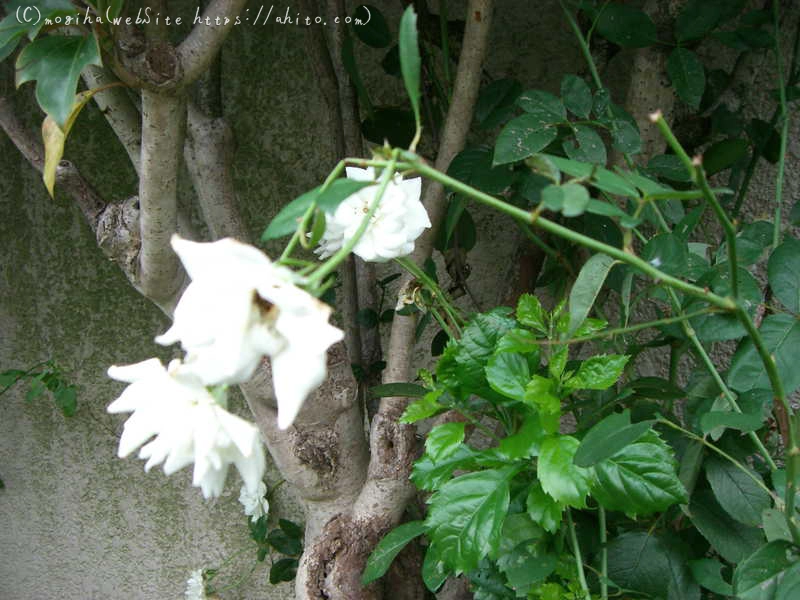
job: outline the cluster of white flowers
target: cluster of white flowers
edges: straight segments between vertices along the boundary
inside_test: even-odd
[[[254,493],[246,486],[242,486],[239,498],[239,502],[243,505],[245,514],[251,517],[252,522],[256,522],[260,517],[268,515],[269,511],[269,503],[266,497],[267,489],[265,483],[261,482]]]
[[[164,472],[170,474],[194,461],[194,482],[207,498],[220,495],[230,463],[235,465],[242,477],[248,494],[257,495],[266,469],[263,447],[256,426],[226,411],[224,386],[243,382],[250,378],[264,356],[270,356],[280,429],[290,427],[307,396],[326,378],[326,349],[343,338],[342,331],[328,323],[331,308],[296,286],[294,273],[274,264],[259,249],[228,239],[210,243],[195,243],[173,236],[172,244],[191,279],[176,307],[173,326],[156,340],[163,345],[180,342],[187,355],[183,361],[172,361],[166,370],[156,358],[125,367],[112,366],[108,376],[131,384],[108,408],[109,412],[133,412],[126,422],[118,453],[122,458],[143,444],[138,456],[147,459],[146,470],[164,461]],[[207,386],[221,386],[209,392]]]
[[[410,254],[414,249],[414,242],[425,229],[431,226],[429,218],[420,200],[421,192],[421,177],[405,180],[396,174],[388,185],[381,200],[364,233],[353,248],[353,252],[366,261],[383,262]],[[368,186],[344,200],[332,214],[326,214],[326,230],[315,252],[323,259],[332,255],[354,236],[373,202],[378,190],[377,186]],[[373,168],[363,169],[348,166],[346,170],[348,178],[361,181],[372,181],[376,179]]]

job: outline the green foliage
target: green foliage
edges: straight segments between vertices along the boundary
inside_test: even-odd
[[[25,401],[30,403],[49,392],[55,405],[65,417],[72,417],[77,412],[77,387],[69,382],[69,378],[54,361],[50,360],[35,365],[27,370],[12,369],[0,372],[0,396],[9,390],[18,383],[27,381],[28,389],[25,395]]]
[[[366,585],[383,576],[399,552],[411,541],[425,532],[426,527],[422,521],[413,521],[399,526],[384,536],[370,556],[362,576],[362,584]]]

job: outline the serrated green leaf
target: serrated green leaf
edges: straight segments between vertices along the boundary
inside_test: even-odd
[[[614,455],[625,447],[642,437],[652,426],[653,421],[644,421],[634,424],[630,424],[630,410],[627,409],[621,413],[613,413],[592,427],[583,438],[574,458],[575,464],[581,467],[590,467]]]
[[[729,517],[716,501],[710,491],[703,490],[694,492],[689,507],[689,515],[696,528],[721,556],[730,562],[737,563],[741,561],[760,546],[764,541],[763,534],[756,528],[747,526],[736,521]]]
[[[542,150],[557,137],[557,128],[553,126],[541,125],[539,115],[525,114],[509,121],[501,131],[496,140],[493,159],[493,166],[516,162],[528,157]]]
[[[772,252],[768,264],[768,274],[770,286],[774,294],[787,309],[795,313],[800,312],[800,240],[794,239],[787,239]]]
[[[460,476],[444,484],[429,500],[429,512],[425,523],[431,540],[438,548],[442,560],[457,573],[472,571],[476,568],[480,560],[497,548],[504,520],[508,511],[510,496],[509,482],[518,470],[515,466],[502,469],[489,469]]]
[[[540,349],[537,336],[527,329],[511,329],[504,334],[499,340],[496,347],[496,352],[517,352],[527,354],[538,353]],[[536,361],[536,359],[529,356],[527,362]]]
[[[585,389],[602,390],[611,387],[620,377],[629,359],[627,355],[596,355],[582,362],[576,374],[563,383],[567,389]]]
[[[404,12],[400,22],[398,46],[401,70],[405,87],[411,103],[418,128],[421,122],[420,117],[420,81],[421,61],[418,43],[417,24],[417,16],[412,5],[409,5]]]
[[[525,389],[530,379],[530,374],[527,359],[521,354],[513,352],[500,352],[493,355],[489,360],[485,369],[487,381],[495,391],[511,399],[522,401],[525,396]]]
[[[377,545],[368,558],[361,580],[362,585],[367,585],[384,575],[399,552],[411,541],[426,531],[426,525],[421,521],[413,521],[400,525],[385,535]]]
[[[567,183],[560,186],[563,196],[563,205],[561,211],[565,217],[574,217],[583,214],[590,200],[589,194],[584,186],[576,183]]]
[[[771,507],[771,501],[769,495],[748,476],[730,462],[716,457],[709,457],[705,463],[706,476],[718,502],[732,518],[745,524],[753,526],[760,526],[762,519],[762,512]],[[752,476],[760,480],[760,475],[751,472]]]
[[[81,71],[88,65],[102,66],[97,42],[93,35],[88,34],[84,36],[49,36],[37,39],[25,47],[18,57],[16,64],[16,87],[30,81],[36,81],[36,99],[42,109],[63,129],[72,110]]]
[[[355,193],[370,185],[374,185],[374,182],[341,178],[333,181],[325,191],[321,193],[322,185],[315,188],[301,195],[282,208],[270,223],[260,238],[264,241],[277,238],[294,233],[298,226],[300,221],[312,202],[316,202],[319,209],[329,213],[333,213],[340,203]]]
[[[678,47],[671,52],[667,62],[667,71],[678,96],[692,108],[697,109],[700,104],[706,84],[705,77],[705,72],[702,64],[695,53],[685,48]]]
[[[566,337],[571,337],[582,324],[588,315],[611,269],[616,261],[608,255],[602,254],[594,254],[582,267],[570,293],[569,300],[569,308],[570,322]]]
[[[465,445],[460,445],[452,455],[435,463],[426,453],[414,463],[410,478],[418,488],[428,491],[436,490],[451,478],[454,471],[458,469],[474,468],[476,452]]]
[[[687,496],[676,472],[677,465],[671,450],[655,432],[650,431],[639,437],[636,441],[625,446],[609,458],[594,464],[595,476],[591,484],[591,494],[601,505],[610,510],[618,510],[630,516],[648,515],[665,510],[674,504],[686,502]]]
[[[503,458],[510,460],[515,460],[523,458],[527,458],[538,455],[541,442],[545,437],[545,433],[538,414],[529,414],[518,431],[511,435],[502,439],[497,446],[497,453]]]
[[[490,130],[506,120],[513,114],[515,101],[522,91],[522,86],[517,80],[508,78],[492,81],[481,90],[475,106],[475,117],[479,127]]]
[[[525,389],[523,398],[526,403],[536,408],[542,426],[545,432],[552,434],[559,430],[561,412],[561,402],[558,396],[553,393],[554,381],[538,375],[534,375],[530,380]]]
[[[426,394],[420,399],[408,405],[400,418],[400,422],[408,424],[416,422],[433,416],[447,408],[439,403],[438,400],[441,395],[441,391],[437,390]]]
[[[732,5],[738,5],[740,11],[743,0],[689,0],[676,19],[675,35],[679,43],[701,38],[719,25],[731,11]]]
[[[796,361],[797,348],[800,348],[800,322],[789,314],[768,315],[761,324],[760,332],[767,350],[775,358],[778,374],[782,378],[786,395],[790,394],[800,386],[800,370],[796,368]],[[751,340],[747,338],[742,341],[732,359],[727,376],[727,383],[739,393],[755,389],[769,389],[770,384],[762,362]]]
[[[516,318],[522,324],[546,334],[548,330],[545,312],[537,296],[526,293],[521,295],[518,301],[516,312]]]
[[[486,148],[469,148],[459,153],[453,160],[448,168],[447,174],[488,194],[500,194],[506,191],[513,183],[515,179],[515,172],[507,165],[493,167],[492,162],[493,150]]]
[[[438,425],[431,429],[425,441],[425,449],[426,453],[431,459],[435,463],[454,455],[457,450],[462,446],[465,434],[465,422],[451,422]]]
[[[540,484],[534,483],[530,486],[526,502],[526,510],[531,519],[547,531],[551,533],[556,533],[560,527],[562,519],[563,506],[556,501],[549,495],[545,493]]]
[[[303,551],[303,545],[301,540],[293,536],[288,535],[283,529],[273,529],[267,536],[267,540],[274,549],[283,554],[290,556],[299,556]]]
[[[734,573],[733,582],[733,590],[738,600],[774,600],[779,582],[792,567],[797,564],[790,553],[792,548],[791,544],[781,541],[774,541],[764,545],[738,565]]]
[[[562,101],[567,109],[575,115],[586,120],[589,116],[593,105],[592,91],[584,79],[575,75],[568,74],[563,77],[560,88]]]
[[[591,471],[577,466],[572,461],[579,444],[578,440],[573,437],[565,435],[557,435],[543,440],[540,451],[538,467],[538,476],[543,490],[559,503],[579,508],[585,507],[585,499],[589,491],[589,486],[591,478]]]

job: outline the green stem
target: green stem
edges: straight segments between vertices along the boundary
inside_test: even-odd
[[[603,90],[603,85],[595,64],[588,44],[573,16],[565,6],[563,2],[559,0],[559,3],[564,13],[570,27],[578,41],[579,46],[589,68],[593,80],[598,90]]]
[[[442,307],[460,336],[460,331],[459,324],[462,320],[457,310],[445,293],[435,281],[419,266],[407,257],[401,257],[394,259],[397,263],[425,286]]]
[[[586,600],[591,600],[591,596],[586,579],[583,564],[581,553],[577,538],[574,524],[571,515],[571,511],[568,507],[566,510],[570,539],[572,546],[580,584],[585,596]]]
[[[318,287],[322,280],[335,270],[338,266],[350,253],[357,244],[366,230],[379,205],[388,186],[395,172],[398,150],[394,150],[381,176],[379,188],[373,201],[354,235],[331,257],[316,271],[306,280],[311,287]],[[338,164],[343,168],[344,160]],[[326,186],[331,177],[325,182]]]
[[[601,600],[608,600],[608,584],[607,545],[607,539],[606,516],[605,509],[601,506],[598,507],[600,541],[601,545],[601,575],[600,580]]]

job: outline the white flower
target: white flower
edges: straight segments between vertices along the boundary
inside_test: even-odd
[[[202,569],[197,569],[192,571],[189,578],[186,583],[185,596],[186,600],[206,600],[205,587]]]
[[[186,351],[185,368],[195,374],[207,385],[240,383],[250,378],[264,355],[268,355],[272,362],[274,390],[278,405],[278,425],[283,430],[291,425],[306,398],[326,378],[326,354],[329,347],[343,338],[343,332],[328,323],[331,308],[294,285],[295,275],[287,269],[275,265],[258,249],[229,238],[211,243],[194,243],[174,235],[171,243],[192,280],[176,306],[173,326],[155,340],[164,346],[179,341]]]
[[[267,489],[262,480],[255,491],[251,491],[246,486],[242,486],[239,498],[239,502],[243,505],[245,514],[252,517],[253,522],[257,521],[260,517],[267,515],[269,512],[269,503],[266,497]]]
[[[220,496],[230,463],[235,465],[248,489],[256,491],[265,471],[265,456],[258,430],[254,425],[230,413],[218,404],[196,376],[185,371],[179,361],[174,360],[166,370],[158,359],[150,359],[130,366],[113,366],[108,369],[108,376],[130,384],[107,409],[110,413],[133,412],[125,423],[118,450],[118,456],[124,458],[140,446],[139,457],[147,460],[145,471],[163,462],[164,472],[169,475],[194,462],[193,485],[201,487],[205,498]]]
[[[364,233],[352,251],[366,261],[383,262],[410,254],[414,249],[414,242],[425,229],[431,226],[430,220],[420,200],[421,192],[421,178],[404,180],[396,174],[388,185],[378,207]],[[322,260],[332,255],[354,236],[374,200],[379,186],[368,186],[347,198],[338,206],[333,214],[326,214],[326,230],[316,251]],[[347,176],[353,180],[374,181],[375,174],[372,168],[365,169],[346,167]]]

